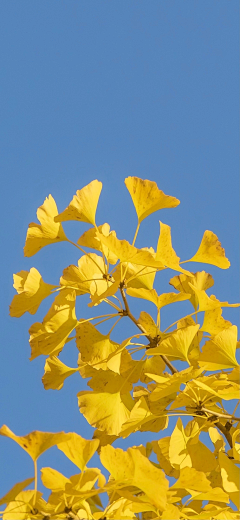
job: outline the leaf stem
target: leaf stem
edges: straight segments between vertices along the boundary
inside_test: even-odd
[[[134,238],[132,244],[132,246],[134,246],[138,233],[140,225],[139,221],[135,232]]]
[[[35,478],[34,485],[34,506],[35,508],[37,497],[37,460],[34,460],[34,480]]]
[[[91,257],[89,252],[88,254],[85,250],[69,239],[67,239],[67,241],[76,247],[83,253],[90,258],[100,271],[101,271],[104,276],[105,273],[104,272],[98,264],[92,257],[92,255]]]

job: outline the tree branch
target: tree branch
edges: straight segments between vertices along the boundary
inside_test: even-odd
[[[123,286],[123,284],[120,284],[120,290],[125,307],[125,310],[126,314],[146,337],[147,338],[149,342],[151,347],[155,347],[156,346],[153,342],[152,337],[148,336],[146,331],[142,325],[138,323],[138,322],[131,312],[127,301]],[[172,373],[173,374],[178,372],[178,371],[172,364],[164,354],[160,356],[164,362],[168,367]]]
[[[232,440],[232,436],[231,436],[230,432],[226,426],[227,422],[225,425],[225,426],[220,423],[220,421],[216,423],[215,424],[220,431],[222,432],[229,444],[230,448],[234,447],[233,446]]]

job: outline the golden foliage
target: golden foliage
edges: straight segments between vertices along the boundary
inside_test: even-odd
[[[92,440],[85,439],[77,433],[51,433],[34,431],[24,436],[16,436],[5,424],[1,427],[0,434],[13,440],[29,454],[34,464],[34,476],[17,483],[0,500],[6,507],[0,514],[4,520],[53,520],[57,519],[118,520],[140,519],[145,520],[239,520],[239,486],[240,434],[237,410],[240,400],[237,327],[222,316],[223,308],[240,306],[219,301],[214,294],[207,294],[214,282],[211,274],[204,271],[190,272],[181,267],[186,262],[201,262],[225,269],[231,266],[216,235],[210,231],[205,231],[197,253],[189,260],[181,261],[172,246],[171,227],[161,222],[157,248],[134,247],[139,228],[144,219],[159,209],[177,207],[178,199],[164,194],[154,182],[129,176],[125,181],[136,211],[138,220],[133,242],[118,239],[107,223],[96,225],[96,214],[102,183],[95,180],[77,192],[66,209],[59,214],[53,196],[49,196],[36,212],[40,224],[31,223],[28,228],[24,254],[30,257],[47,244],[62,241],[71,243],[82,253],[76,265],[69,265],[63,271],[59,285],[46,284],[36,268],[14,274],[14,287],[17,292],[10,306],[10,316],[19,317],[26,313],[35,314],[43,300],[55,292],[55,298],[42,322],[35,322],[30,328],[31,361],[42,355],[47,356],[42,381],[45,389],[61,390],[67,378],[77,372],[82,379],[89,378],[87,387],[77,393],[79,410],[94,430]],[[37,461],[41,454],[55,445],[79,470],[69,478],[50,466],[41,468],[42,485],[51,492],[46,502],[37,488]],[[123,450],[110,445],[119,439],[128,437],[135,432],[153,432],[157,440]],[[188,300],[193,308],[162,331],[160,316],[161,309],[177,302],[179,309],[189,307]],[[75,243],[66,237],[61,222],[75,220],[92,225]],[[90,297],[89,308],[108,306],[110,313],[103,312],[98,316],[93,312],[90,318],[76,316],[76,299],[85,295]],[[176,291],[159,294],[154,284],[165,268],[178,272],[169,282]],[[78,353],[77,367],[68,367],[59,357],[64,345],[73,340]],[[122,326],[127,317],[136,328],[135,334],[118,343],[114,340],[115,326]],[[156,312],[153,316],[143,309],[137,319],[132,308],[135,298],[154,304]],[[99,469],[87,466],[98,451],[102,465],[110,474],[108,481]],[[109,320],[114,324],[103,332],[97,326]],[[162,435],[170,422],[175,421],[170,436]],[[103,508],[100,497],[103,492],[109,496],[108,504]],[[230,412],[224,407],[236,399],[235,412]],[[209,445],[203,442],[202,432],[209,433]],[[34,482],[34,489],[25,489]]]

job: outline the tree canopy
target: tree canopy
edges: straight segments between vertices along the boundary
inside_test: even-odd
[[[96,224],[96,212],[103,183],[95,180],[76,192],[67,208],[59,214],[54,198],[50,194],[36,212],[39,223],[29,223],[24,250],[25,257],[30,257],[46,246],[63,241],[79,249],[78,265],[69,265],[64,269],[58,285],[46,283],[36,268],[14,274],[15,295],[10,306],[10,316],[19,318],[26,312],[34,315],[44,299],[53,294],[55,298],[42,322],[34,322],[29,329],[32,361],[39,356],[46,356],[43,380],[44,389],[61,390],[66,379],[77,372],[87,383],[86,388],[77,394],[80,412],[94,429],[92,439],[85,439],[76,432],[51,432],[34,431],[25,436],[18,436],[5,425],[1,427],[0,434],[15,441],[33,460],[34,476],[16,484],[0,501],[6,507],[1,513],[4,520],[52,519],[86,519],[90,520],[119,519],[163,520],[200,519],[236,520],[240,517],[236,510],[239,506],[240,418],[236,416],[239,399],[239,366],[236,355],[239,345],[236,326],[222,316],[224,307],[238,307],[238,303],[221,302],[211,291],[214,284],[212,275],[197,266],[192,272],[188,263],[207,264],[223,269],[229,268],[230,263],[220,242],[214,232],[207,230],[199,241],[199,247],[190,259],[180,260],[172,245],[170,226],[160,221],[160,230],[156,249],[135,246],[140,224],[151,214],[165,208],[175,208],[181,201],[162,192],[154,182],[136,177],[129,177],[124,181],[137,213],[137,227],[132,243],[117,237],[108,223]],[[50,494],[47,500],[38,489],[39,456],[55,445],[75,464],[77,473],[67,478],[57,468],[41,467],[41,481]],[[172,323],[164,331],[160,323],[163,307],[188,300],[192,307],[191,312]],[[87,222],[90,226],[75,243],[68,238],[63,227],[64,221]],[[99,315],[86,319],[76,315],[76,299],[86,294],[90,296],[89,309],[99,307]],[[70,367],[61,361],[61,352],[70,341],[75,342],[78,353],[78,366]],[[128,318],[136,328],[135,334],[118,343],[112,338],[115,326],[121,327]],[[156,279],[167,269],[171,269],[170,292],[159,294],[154,286]],[[131,447],[131,434],[137,432],[155,432],[157,440]],[[99,468],[87,467],[95,452],[109,475],[108,481]],[[117,439],[130,437],[127,451],[113,446]],[[140,299],[143,307],[139,315],[134,312],[135,299]],[[104,335],[99,329],[99,324],[110,322],[109,331]],[[170,420],[176,423],[171,435],[164,437]],[[152,315],[144,310],[144,302],[152,302]],[[203,432],[209,436],[211,450],[201,439]],[[106,505],[102,506],[101,495],[109,497]],[[236,405],[232,413],[230,405],[234,399]]]

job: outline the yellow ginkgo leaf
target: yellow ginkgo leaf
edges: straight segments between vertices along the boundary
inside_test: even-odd
[[[120,395],[120,392],[111,393],[105,392],[95,392],[83,391],[78,393],[78,402],[80,411],[91,425],[96,428],[103,431],[109,435],[119,435],[122,425],[130,417],[130,411],[134,404],[130,394],[126,394]]]
[[[124,272],[124,283],[126,287],[141,288],[152,289],[155,277],[157,270],[151,267],[141,266],[142,265],[133,264],[130,262],[126,263],[124,262],[117,265],[114,275],[114,279],[121,281],[121,273]]]
[[[77,191],[69,205],[62,213],[55,217],[55,222],[60,222],[72,220],[75,220],[89,223],[95,226],[95,216],[99,198],[102,188],[102,183],[97,180],[94,180],[80,190]]]
[[[210,491],[198,494],[192,493],[194,500],[204,501],[214,501],[218,503],[229,503],[229,495],[223,491],[223,489],[219,487],[216,487]],[[223,516],[220,517],[223,519]]]
[[[5,494],[1,499],[0,497],[0,505],[7,503],[6,504],[14,500],[17,495],[24,489],[28,486],[34,481],[34,476],[33,478],[29,478],[17,483],[12,487],[10,491]]]
[[[109,505],[106,508],[103,512],[94,514],[94,520],[101,520],[101,518],[107,518],[113,520],[119,520],[120,517],[123,520],[134,520],[137,518],[136,517],[133,510],[133,505],[128,498],[120,498],[116,500],[115,500]]]
[[[200,472],[191,467],[186,467],[180,470],[180,476],[176,483],[172,487],[171,489],[187,489],[195,491],[206,492],[211,491],[211,486],[210,482],[204,472]]]
[[[101,334],[91,323],[87,322],[81,323],[81,320],[79,324],[76,328],[76,343],[77,347],[81,354],[82,361],[87,363],[91,365],[98,370],[102,368],[107,368],[107,361],[110,354],[115,353],[119,345],[111,340],[109,336]]]
[[[200,290],[192,285],[193,284],[189,283],[190,288],[195,292],[197,299],[199,307],[198,308],[199,311],[208,311],[213,310],[219,307],[239,307],[240,305],[240,304],[230,304],[227,302],[220,302],[214,295],[208,296],[204,290]]]
[[[116,256],[103,244],[101,242],[98,235],[98,232],[105,236],[111,235],[116,236],[116,231],[110,231],[110,227],[108,223],[105,223],[97,228],[93,227],[88,230],[79,238],[77,242],[80,246],[87,247],[103,252],[105,256],[110,264],[115,264],[118,260]]]
[[[18,444],[29,454],[33,461],[37,460],[39,456],[51,447],[56,445],[59,443],[64,441],[69,438],[69,435],[64,432],[55,433],[51,433],[38,431],[34,431],[25,436],[18,436],[13,433],[5,424],[0,429],[0,435],[5,436],[12,439]]]
[[[144,492],[148,498],[158,509],[162,511],[166,508],[167,498],[168,482],[162,470],[155,467],[141,452],[137,447],[133,448],[129,448],[126,453],[120,448],[115,449],[111,446],[106,446],[101,449],[100,459],[102,463],[116,481],[136,486]]]
[[[40,355],[57,355],[62,349],[67,340],[70,333],[76,326],[78,324],[75,313],[75,303],[76,295],[75,291],[69,291],[65,289],[58,294],[43,321],[43,323],[35,323],[29,328],[31,351],[31,361]]]
[[[68,439],[61,441],[57,445],[58,449],[62,451],[82,472],[86,465],[93,455],[97,449],[99,445],[99,440],[97,439],[91,440],[87,440],[83,438],[79,435],[75,433],[70,433]]]
[[[180,418],[178,418],[176,425],[170,438],[169,452],[169,456],[170,462],[176,469],[181,469],[185,467],[192,467],[192,463],[190,455],[187,449],[187,438],[185,434],[184,429],[182,422]]]
[[[208,433],[213,444],[214,444],[215,450],[215,454],[218,454],[219,451],[224,451],[225,445],[226,444],[223,437],[217,429],[216,427],[211,427],[208,429]]]
[[[160,309],[167,305],[171,304],[172,303],[186,300],[190,298],[190,294],[185,294],[179,293],[181,294],[171,293],[164,293],[160,295],[158,295],[155,289],[148,290],[148,289],[143,288],[139,289],[135,288],[131,288],[127,289],[127,294],[131,296],[144,299],[150,301],[155,304],[158,309]]]
[[[46,488],[56,492],[60,491],[65,489],[65,485],[71,481],[61,473],[54,469],[49,467],[45,467],[41,469],[41,479],[43,484]]]
[[[44,369],[45,372],[42,378],[43,385],[46,390],[51,389],[55,389],[60,390],[63,386],[65,379],[74,373],[78,371],[78,368],[71,368],[66,365],[62,362],[61,362],[59,358],[55,356],[47,358]]]
[[[162,399],[167,396],[179,391],[181,385],[186,382],[191,380],[193,377],[197,377],[204,369],[193,369],[193,367],[188,367],[190,368],[185,369],[180,372],[175,373],[170,376],[169,374],[159,375],[152,373],[147,373],[148,377],[155,381],[156,381],[157,385],[151,393],[149,397],[149,401],[153,402]]]
[[[177,330],[172,333],[166,338],[161,341],[156,348],[151,348],[146,351],[146,355],[166,355],[173,358],[187,361],[189,364],[188,352],[192,342],[199,329],[200,325],[191,325]]]
[[[212,276],[204,271],[200,272],[192,273],[191,277],[185,274],[181,274],[172,278],[169,283],[171,285],[177,290],[182,293],[187,293],[191,295],[190,300],[196,311],[198,306],[198,294],[194,290],[195,287],[201,291],[204,291],[213,286],[214,282]]]
[[[132,386],[131,382],[125,380],[125,378],[109,370],[107,371],[102,371],[92,378],[88,384],[94,391],[82,391],[77,394],[80,411],[91,425],[108,434],[109,435],[119,435],[123,423],[127,421],[130,415],[130,412],[133,407],[134,403],[130,393]]]
[[[205,263],[213,265],[223,269],[229,268],[230,264],[229,260],[226,257],[224,248],[222,248],[217,236],[212,232],[207,229],[204,233],[201,243],[197,252],[188,262],[192,261],[197,262]]]
[[[223,485],[223,489],[228,493],[230,498],[237,507],[240,508],[240,468],[235,465],[233,461],[228,458],[223,452],[219,452],[219,462],[221,470],[222,481]]]
[[[132,245],[126,240],[120,240],[116,237],[112,235],[106,236],[99,233],[98,235],[101,242],[111,250],[121,262],[130,262],[137,265],[156,268],[159,270],[164,268],[164,264],[160,261],[156,260],[156,255],[152,249],[145,248],[139,249]]]
[[[156,260],[161,261],[165,267],[175,270],[188,275],[190,278],[192,275],[190,272],[182,268],[179,263],[180,259],[176,254],[172,246],[171,233],[171,227],[165,224],[160,221],[160,233],[157,246],[156,256]]]
[[[106,280],[105,271],[105,264],[102,257],[94,253],[89,253],[91,254],[82,256],[78,261],[78,266],[71,265],[64,269],[63,275],[60,279],[60,285],[76,290],[78,296],[80,295],[89,293],[95,295],[101,294],[113,283]]]
[[[216,308],[205,312],[202,326],[200,330],[208,333],[213,336],[218,334],[220,332],[232,326],[232,324],[230,321],[226,320],[222,317],[222,310],[220,306]]]
[[[9,502],[3,514],[3,520],[28,520],[33,517],[31,512],[35,510],[39,511],[40,510],[47,513],[46,509],[47,503],[41,498],[42,494],[38,491],[30,490],[20,492],[15,498],[14,501]]]
[[[14,282],[13,287],[17,290],[18,294],[14,296],[14,297],[10,306],[10,316],[15,317],[19,317],[23,315],[27,311],[31,314],[35,314],[37,310],[43,299],[44,299],[51,294],[52,289],[56,288],[56,286],[45,283],[42,278],[39,272],[35,268],[31,268],[29,272],[27,271],[21,271],[13,275]]]
[[[232,436],[233,450],[233,455],[235,460],[239,462],[240,462],[240,430],[238,427],[234,432]]]
[[[236,358],[237,334],[237,326],[232,326],[222,331],[205,343],[199,358],[199,362],[200,366],[205,366],[205,369],[210,371],[237,367],[238,365]]]
[[[161,337],[161,333],[160,330],[155,323],[151,315],[145,312],[146,311],[141,311],[140,315],[138,319],[138,324],[146,331],[147,335],[154,339],[155,338],[159,339],[159,341]]]
[[[160,466],[168,476],[173,477],[177,479],[179,476],[180,472],[173,466],[172,465],[170,461],[169,454],[170,437],[163,437],[157,441],[153,441],[150,443],[154,453],[156,453],[158,461],[160,465]]]
[[[177,469],[181,469],[185,467],[193,467],[198,471],[209,472],[215,469],[217,465],[217,463],[213,454],[203,443],[198,440],[199,434],[197,428],[194,436],[194,433],[187,435],[187,427],[185,431],[182,422],[179,417],[175,427],[175,428],[170,438],[169,453],[169,458],[172,465]],[[197,426],[196,422],[194,426]]]
[[[152,181],[147,180],[143,180],[137,177],[129,177],[125,179],[125,184],[130,194],[137,213],[138,219],[139,224],[148,216],[154,212],[161,209],[166,208],[171,208],[175,207],[179,205],[180,201],[174,197],[170,196],[164,194],[163,191],[159,190],[156,183]]]
[[[168,424],[168,418],[166,415],[161,417],[156,416],[150,412],[149,408],[146,401],[143,395],[136,403],[132,409],[130,413],[130,417],[122,426],[120,437],[127,438],[130,434],[139,430],[142,431],[158,431],[166,428]]]
[[[53,198],[50,194],[49,197],[45,199],[43,205],[38,208],[37,213],[37,218],[41,224],[30,223],[27,231],[26,241],[24,249],[24,256],[30,257],[37,253],[41,248],[49,244],[53,243],[68,240],[65,234],[61,224],[56,222],[54,219],[58,214],[57,206]]]
[[[169,520],[171,517],[171,520],[178,520],[182,517],[180,517],[181,513],[178,507],[177,507],[172,504],[170,504],[168,503],[166,508],[163,512],[161,516],[161,520]]]

